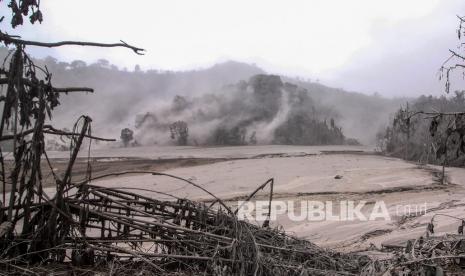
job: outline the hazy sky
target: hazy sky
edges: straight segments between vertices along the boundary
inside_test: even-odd
[[[11,32],[21,35],[25,38],[44,41],[69,40],[86,40],[104,42],[116,42],[120,40],[145,48],[147,52],[145,56],[137,56],[126,49],[94,49],[78,47],[71,47],[49,50],[32,50],[35,56],[51,55],[65,61],[81,59],[91,62],[104,57],[120,67],[132,68],[139,63],[143,69],[158,69],[183,70],[204,67],[229,59],[256,63],[267,71],[318,79],[325,84],[367,93],[379,92],[384,95],[399,96],[426,93],[441,94],[441,87],[437,80],[437,70],[448,55],[447,49],[456,47],[456,29],[458,25],[456,14],[465,15],[465,4],[463,0],[356,0],[246,1],[240,0],[230,1],[210,0],[183,1],[173,0],[168,1],[146,0],[133,1],[103,0],[41,0],[44,17],[42,26],[22,26]],[[6,1],[2,1],[0,14],[4,14]]]

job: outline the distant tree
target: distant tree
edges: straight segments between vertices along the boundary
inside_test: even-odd
[[[110,62],[108,60],[104,59],[99,59],[96,64],[101,67],[105,68],[109,68],[110,66]]]
[[[254,113],[257,118],[268,119],[273,118],[279,110],[280,104],[281,104],[283,83],[280,77],[276,75],[265,75],[261,74],[255,76],[250,79],[249,84],[253,90],[253,99],[256,104]]]
[[[393,128],[396,134],[404,135],[404,142],[401,144],[404,144],[404,159],[408,159],[409,155],[409,151],[411,140],[411,136],[416,126],[413,122],[413,117],[416,113],[416,111],[410,111],[408,102],[405,109],[400,108],[395,115],[393,122]]]
[[[183,145],[187,145],[188,137],[188,126],[186,122],[182,121],[177,121],[173,123],[170,126],[171,139],[176,140],[178,145],[183,146]]]
[[[121,130],[121,135],[120,137],[125,147],[127,147],[132,140],[134,139],[133,135],[134,133],[131,129],[127,128],[125,128]]]
[[[57,64],[58,62],[59,61],[55,58],[50,56],[47,56],[44,61],[45,61],[46,64]]]
[[[249,140],[249,144],[253,145],[257,144],[256,131],[252,131],[254,132],[250,135]]]
[[[246,129],[240,126],[236,126],[229,128],[225,126],[221,126],[216,128],[212,136],[210,143],[216,145],[247,145],[246,136]],[[254,137],[252,136],[249,141],[253,141]]]
[[[171,109],[175,112],[180,112],[188,107],[189,103],[186,98],[182,96],[176,95],[173,100]]]
[[[87,66],[86,62],[85,62],[81,60],[75,60],[71,62],[70,66],[72,69],[83,68]]]

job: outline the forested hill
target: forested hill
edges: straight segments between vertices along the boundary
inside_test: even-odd
[[[95,88],[95,94],[75,93],[60,98],[61,104],[55,113],[55,120],[58,127],[70,127],[79,115],[84,114],[90,115],[93,119],[94,133],[119,138],[121,129],[126,127],[135,128],[136,115],[156,111],[172,104],[173,98],[177,95],[189,98],[193,98],[208,94],[213,95],[220,95],[224,93],[232,93],[228,86],[236,85],[242,81],[248,81],[252,76],[267,73],[255,65],[231,61],[215,65],[209,68],[178,72],[154,70],[142,71],[137,66],[129,70],[116,67],[106,60],[100,60],[91,64],[87,64],[83,61],[63,62],[50,57],[42,60],[37,60],[37,64],[45,64],[49,71],[53,73],[52,82],[57,86],[83,86]],[[366,95],[328,87],[317,83],[290,78],[282,77],[283,82],[293,83],[306,90],[315,106],[331,110],[331,117],[342,130],[347,137],[353,137],[366,144],[375,142],[375,134],[388,123],[389,116],[406,100],[385,98],[375,95]],[[4,47],[0,52],[0,57],[6,56],[7,51]]]
[[[319,83],[304,81],[293,79],[288,80],[308,90],[311,97],[319,104],[335,109],[339,115],[337,119],[347,136],[355,138],[365,144],[373,144],[375,140],[376,135],[383,126],[387,125],[389,119],[392,115],[399,107],[410,99],[406,98],[387,98],[377,94],[368,95],[361,93],[344,91],[345,89],[328,87]]]

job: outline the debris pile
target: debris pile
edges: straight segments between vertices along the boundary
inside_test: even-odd
[[[321,248],[308,241],[295,238],[278,229],[258,226],[244,221],[238,220],[230,208],[217,201],[220,207],[212,206],[172,196],[172,200],[160,201],[155,198],[156,190],[133,191],[129,188],[106,188],[84,183],[65,190],[61,209],[51,200],[42,199],[25,205],[15,205],[13,208],[17,214],[16,229],[23,229],[20,235],[9,229],[2,232],[1,246],[2,250],[0,264],[3,271],[19,274],[23,272],[37,273],[54,266],[66,264],[68,269],[73,268],[77,272],[84,272],[92,266],[94,271],[107,272],[111,271],[116,275],[144,272],[143,275],[155,275],[175,273],[179,275],[196,275],[202,273],[210,275],[335,275],[359,272],[367,259],[355,255],[343,254]],[[56,222],[50,220],[55,211],[61,214]],[[30,219],[24,222],[26,209],[28,210]],[[2,227],[11,227],[10,222],[3,222]]]
[[[458,218],[462,223],[458,229],[458,234],[434,235],[434,215],[431,223],[428,224],[425,235],[413,240],[408,240],[405,246],[400,246],[395,248],[391,247],[387,250],[393,253],[393,257],[382,260],[372,260],[362,271],[361,276],[380,275],[410,275],[414,276],[427,275],[465,275],[465,237],[463,234],[463,228],[465,224],[465,220]]]

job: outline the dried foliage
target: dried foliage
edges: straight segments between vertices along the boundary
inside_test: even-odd
[[[390,249],[385,250],[394,253],[394,257],[384,260],[376,260],[369,263],[363,270],[361,275],[409,275],[413,276],[434,275],[465,275],[465,237],[463,234],[465,223],[464,219],[452,216],[438,214],[432,217],[431,222],[427,225],[425,234],[416,239],[408,240],[404,246],[398,247],[394,250]],[[435,235],[435,226],[434,221],[437,216],[445,216],[459,220],[457,234]]]
[[[308,241],[295,238],[280,230],[257,226],[244,221],[239,221],[230,208],[224,205],[218,208],[171,196],[173,200],[161,201],[154,198],[159,192],[145,189],[142,194],[127,188],[108,188],[91,185],[86,182],[77,183],[67,190],[62,202],[65,207],[66,219],[57,224],[58,233],[63,233],[58,242],[50,244],[54,236],[43,236],[41,229],[45,226],[42,221],[52,213],[55,207],[48,202],[37,203],[30,207],[33,214],[28,234],[20,237],[11,237],[2,241],[8,245],[3,252],[1,266],[8,271],[18,273],[26,269],[32,272],[42,272],[44,267],[64,263],[70,263],[76,268],[75,273],[84,267],[92,266],[101,272],[111,272],[117,275],[126,275],[143,272],[143,275],[196,275],[200,274],[217,275],[342,275],[348,273],[357,273],[368,260],[355,255],[342,254],[320,248]],[[24,208],[15,206],[21,215]]]
[[[455,112],[454,110],[463,110],[465,100],[463,92],[456,92],[456,97],[450,99],[442,98],[438,99],[430,97],[423,97],[416,101],[411,107],[407,104],[406,108],[400,108],[394,116],[391,126],[387,127],[385,131],[378,136],[380,147],[384,153],[402,158],[406,160],[411,160],[425,163],[440,164],[444,167],[450,165],[461,166],[465,165],[465,112],[459,111]],[[441,106],[441,110],[429,111],[423,111],[422,109],[434,109],[433,107]]]
[[[23,17],[29,16],[29,19],[32,25],[33,24],[38,21],[40,24],[43,19],[42,14],[39,8],[40,1],[34,0],[18,0],[20,1],[11,0],[7,6],[11,9],[12,15],[11,24],[13,28],[19,25],[23,25]]]

